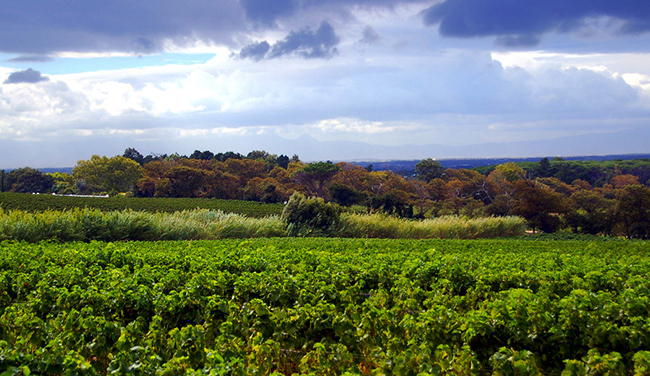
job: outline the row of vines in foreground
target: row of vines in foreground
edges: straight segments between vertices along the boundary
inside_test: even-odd
[[[284,374],[417,374],[618,375],[647,374],[650,366],[650,244],[643,242],[616,241],[608,242],[459,241],[351,240],[329,239],[260,239],[245,241],[32,244],[0,242],[0,369],[8,369],[11,374],[208,374],[215,375]]]

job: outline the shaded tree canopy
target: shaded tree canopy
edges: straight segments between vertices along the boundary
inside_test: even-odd
[[[437,161],[431,158],[427,158],[417,163],[415,167],[415,171],[417,175],[418,180],[429,182],[436,178],[440,178],[444,176],[445,170],[443,166]]]
[[[126,148],[123,157],[130,159],[136,162],[141,165],[144,163],[144,156],[134,148]]]
[[[297,171],[293,176],[294,180],[299,184],[303,185],[308,190],[310,194],[320,197],[323,197],[325,185],[330,179],[334,177],[339,170],[339,166],[333,164],[328,162],[315,162],[317,163],[312,163]]]
[[[5,190],[22,193],[44,193],[50,190],[54,184],[54,180],[52,176],[45,174],[39,170],[27,167],[17,169],[5,174],[3,185]]]
[[[617,206],[616,210],[622,224],[626,237],[631,238],[650,239],[650,188],[639,185],[628,185],[618,192],[617,197]]]

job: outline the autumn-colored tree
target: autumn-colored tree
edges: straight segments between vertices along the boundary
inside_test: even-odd
[[[239,192],[240,188],[240,179],[236,176],[218,169],[206,172],[204,183],[207,197],[223,199],[231,199],[242,198]]]
[[[247,185],[243,191],[245,200],[258,201],[268,203],[275,203],[287,200],[289,197],[284,196],[278,188],[279,184],[275,179],[269,177],[264,179],[256,177],[250,180],[249,180]]]
[[[446,191],[445,187],[447,183],[446,181],[440,178],[436,178],[429,182],[428,187],[429,194],[434,202],[436,202],[444,200],[446,195]]]
[[[137,195],[145,197],[169,197],[170,193],[169,186],[169,181],[166,177],[167,173],[173,168],[180,165],[176,160],[165,160],[161,159],[152,161],[143,165],[144,172],[144,176],[137,181]],[[161,182],[164,178],[165,182]]]
[[[345,162],[341,162],[336,164],[339,168],[339,171],[332,180],[332,184],[341,184],[357,191],[369,191],[368,181],[370,172],[364,168],[360,166]]]
[[[424,218],[425,214],[432,209],[434,205],[434,201],[432,199],[432,189],[431,185],[425,182],[417,180],[412,180],[408,182],[412,185],[413,190],[415,194],[413,201],[413,205],[415,205],[418,211],[417,217]]]
[[[385,175],[384,188],[387,191],[393,192],[404,197],[404,201],[410,203],[411,197],[415,197],[415,192],[412,184],[411,184],[403,177],[391,171],[386,171]]]
[[[169,181],[169,193],[171,197],[203,197],[204,187],[203,185],[206,177],[206,171],[184,166],[178,166],[171,169],[165,176]]]
[[[639,179],[638,177],[633,175],[627,174],[621,174],[623,175],[618,175],[612,178],[611,180],[611,184],[612,184],[614,188],[621,188],[630,185],[638,185],[640,184]]]
[[[239,181],[239,187],[243,189],[250,179],[257,177],[263,178],[267,175],[266,165],[263,160],[239,159],[228,159],[225,163],[225,172],[227,172],[234,176],[238,177]]]
[[[486,179],[486,185],[487,191],[486,195],[490,197],[490,202],[487,212],[492,215],[496,215],[500,216],[509,215],[514,205],[514,201],[515,185],[507,179],[503,172],[495,169],[490,173]]]
[[[588,190],[592,189],[591,185],[585,180],[580,179],[576,179],[572,182],[571,186],[572,185],[576,191],[583,190]]]
[[[553,191],[549,188],[534,181],[520,180],[515,182],[516,201],[511,213],[517,215],[524,217],[528,222],[533,231],[539,229],[545,232],[553,232],[557,230],[561,223],[558,214],[565,212],[566,208],[561,195]]]
[[[569,197],[576,191],[575,187],[565,183],[556,178],[551,177],[545,178],[544,177],[536,179],[537,182],[545,185],[550,188],[554,191]]]
[[[274,179],[278,184],[277,188],[281,194],[283,202],[288,200],[292,193],[297,191],[301,191],[304,189],[296,183],[291,177],[293,173],[298,169],[303,167],[297,167],[299,163],[290,163],[286,169],[279,167],[274,167],[269,174],[270,177]]]

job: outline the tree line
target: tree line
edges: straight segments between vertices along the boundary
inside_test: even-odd
[[[253,151],[244,156],[233,152],[215,154],[209,151],[196,151],[188,156],[174,155],[143,155],[130,147],[122,155],[111,157],[92,156],[89,160],[80,160],[71,174],[59,173],[44,174],[31,168],[23,168],[0,174],[0,188],[7,191],[24,192],[93,194],[97,193],[126,194],[138,197],[191,197],[250,200],[271,203],[286,202],[294,192],[370,212],[381,212],[405,218],[428,218],[446,215],[461,215],[471,217],[516,215],[524,217],[533,231],[555,232],[562,229],[585,234],[620,235],[632,238],[650,238],[650,191],[647,171],[650,161],[584,162],[542,159],[537,163],[506,163],[488,168],[468,169],[446,169],[433,159],[424,159],[417,164],[415,174],[404,177],[389,171],[373,171],[371,166],[365,168],[346,162],[335,163],[326,162],[304,163],[296,156],[277,155],[262,151]],[[585,169],[575,167],[588,166],[589,175],[583,175]]]

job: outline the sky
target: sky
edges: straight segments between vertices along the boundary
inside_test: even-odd
[[[299,155],[302,160],[349,160],[484,157],[518,157],[650,153],[650,8],[645,0],[426,0],[149,0],[129,1],[63,0],[57,1],[24,0],[5,3],[0,18],[0,168],[72,166],[94,154],[113,156],[132,146],[143,154],[191,154],[195,149],[215,152],[263,150],[276,154]]]

